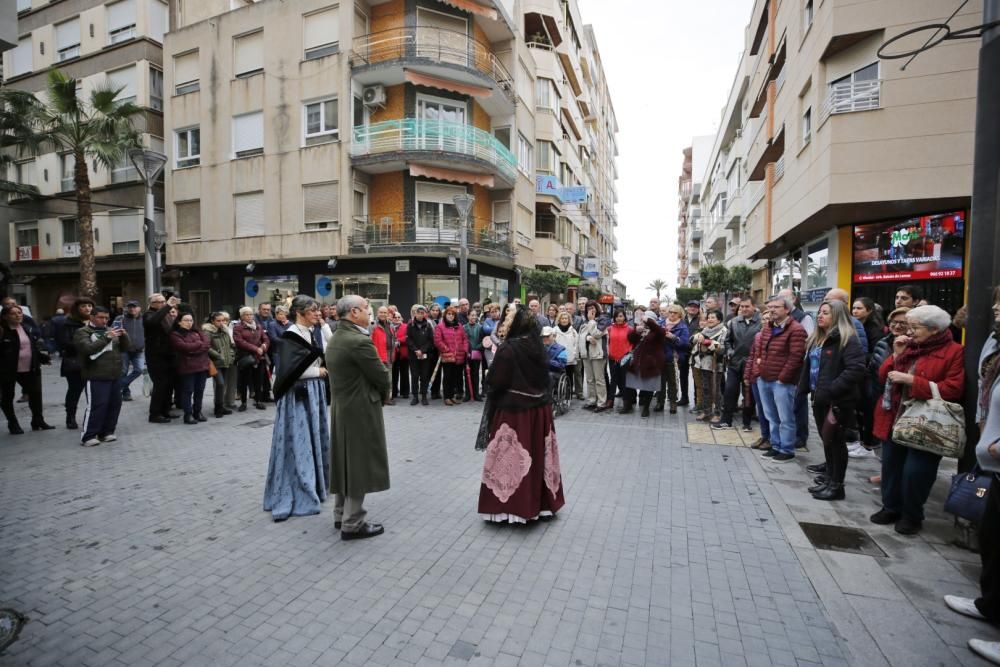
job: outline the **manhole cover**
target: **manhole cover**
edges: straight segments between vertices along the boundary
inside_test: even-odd
[[[25,621],[25,617],[13,610],[9,609],[0,609],[0,653],[4,650],[16,640]]]
[[[242,426],[253,428],[262,428],[273,425],[273,420],[269,420],[259,419],[260,420],[255,420],[244,423]]]
[[[866,531],[860,529],[847,527],[804,522],[800,522],[800,526],[807,537],[814,547],[820,549],[860,554],[878,557],[887,557],[886,553],[880,548]]]

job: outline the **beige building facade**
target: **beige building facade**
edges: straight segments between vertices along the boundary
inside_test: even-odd
[[[171,1],[165,63],[168,96],[167,261],[176,270],[183,297],[200,309],[277,301],[300,291],[330,303],[346,293],[362,293],[375,304],[457,300],[462,217],[454,201],[456,194],[474,197],[467,228],[470,301],[504,301],[518,294],[520,270],[537,267],[564,268],[580,276],[597,266],[597,282],[613,283],[616,124],[593,32],[581,23],[575,6],[551,0],[526,1],[514,15],[514,3],[416,0],[332,4],[327,0],[234,2],[204,2]]]

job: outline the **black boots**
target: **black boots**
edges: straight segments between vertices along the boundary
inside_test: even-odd
[[[415,393],[410,400],[410,404],[411,406],[415,406],[419,404],[419,398]]]
[[[650,408],[648,403],[641,405],[641,417],[644,418],[648,418],[650,415]]]
[[[193,425],[198,423],[198,420],[191,414],[185,414],[183,419],[183,423],[189,425]]]
[[[654,412],[663,412],[665,407],[665,406],[664,402],[658,400],[653,409]]]
[[[830,481],[824,488],[812,494],[815,499],[827,501],[838,500],[842,500],[846,497],[843,483],[838,483]]]

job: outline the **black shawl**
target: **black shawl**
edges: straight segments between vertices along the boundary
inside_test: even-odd
[[[309,366],[317,359],[323,359],[323,354],[321,350],[310,342],[305,340],[293,330],[289,329],[282,334],[281,339],[284,344],[277,347],[277,372],[274,380],[273,391],[275,399],[279,399],[290,390]]]

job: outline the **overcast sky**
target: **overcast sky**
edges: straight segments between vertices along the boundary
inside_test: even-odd
[[[690,145],[691,136],[715,133],[743,47],[744,31],[750,15],[753,0],[704,0],[695,3],[672,0],[578,0],[583,22],[594,26],[619,125],[619,180],[617,278],[627,285],[629,297],[644,301],[654,294],[645,286],[656,277],[666,281],[671,294],[676,287],[677,255],[677,180],[680,174],[683,148]]]

